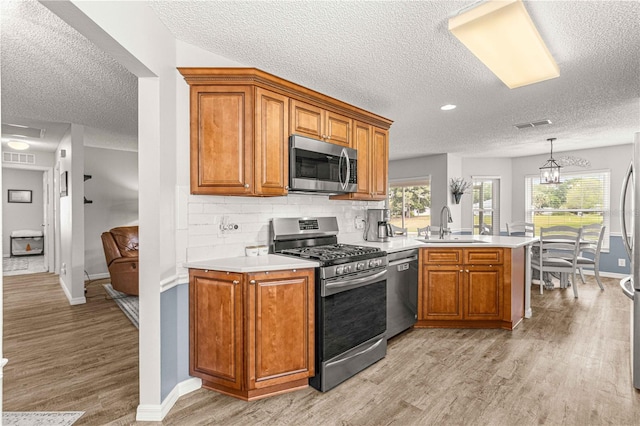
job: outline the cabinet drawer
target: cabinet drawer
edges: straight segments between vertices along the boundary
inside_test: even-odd
[[[425,264],[437,265],[441,265],[462,264],[462,249],[441,249],[433,248],[435,249],[428,248],[430,249],[422,249],[422,263]]]
[[[481,248],[475,249],[471,249],[464,249],[464,264],[503,264],[503,248]]]

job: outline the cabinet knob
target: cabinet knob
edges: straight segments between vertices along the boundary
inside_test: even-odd
[[[461,273],[465,271],[461,270],[463,269],[459,270],[460,273],[461,271]]]
[[[250,284],[254,285],[255,283],[256,285],[256,281],[254,280],[250,280]]]
[[[467,273],[471,272],[467,269],[466,272]]]
[[[289,186],[287,184],[285,187],[285,190],[289,190]]]
[[[244,184],[244,188],[249,188],[249,184]]]
[[[234,280],[231,282],[235,285],[239,284],[239,281],[238,280]]]
[[[295,269],[293,269],[292,272],[294,272],[294,273],[298,271]]]
[[[322,139],[326,139],[327,137],[327,136],[323,134],[322,137]]]

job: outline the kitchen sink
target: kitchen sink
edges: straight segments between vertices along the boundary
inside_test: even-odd
[[[467,238],[458,238],[452,237],[454,238],[440,239],[417,239],[417,241],[432,244],[461,244],[488,243],[488,241],[479,240],[475,239]]]

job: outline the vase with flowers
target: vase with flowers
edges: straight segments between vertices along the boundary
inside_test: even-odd
[[[471,183],[466,181],[465,179],[460,177],[461,178],[450,178],[450,190],[454,197],[455,204],[459,204],[462,196],[471,186]]]

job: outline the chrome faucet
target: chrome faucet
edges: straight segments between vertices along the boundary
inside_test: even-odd
[[[440,215],[440,229],[439,238],[444,239],[445,234],[450,234],[452,230],[448,228],[448,223],[453,223],[451,212],[447,204],[442,209]],[[445,211],[447,215],[446,218],[446,222],[444,217]]]

